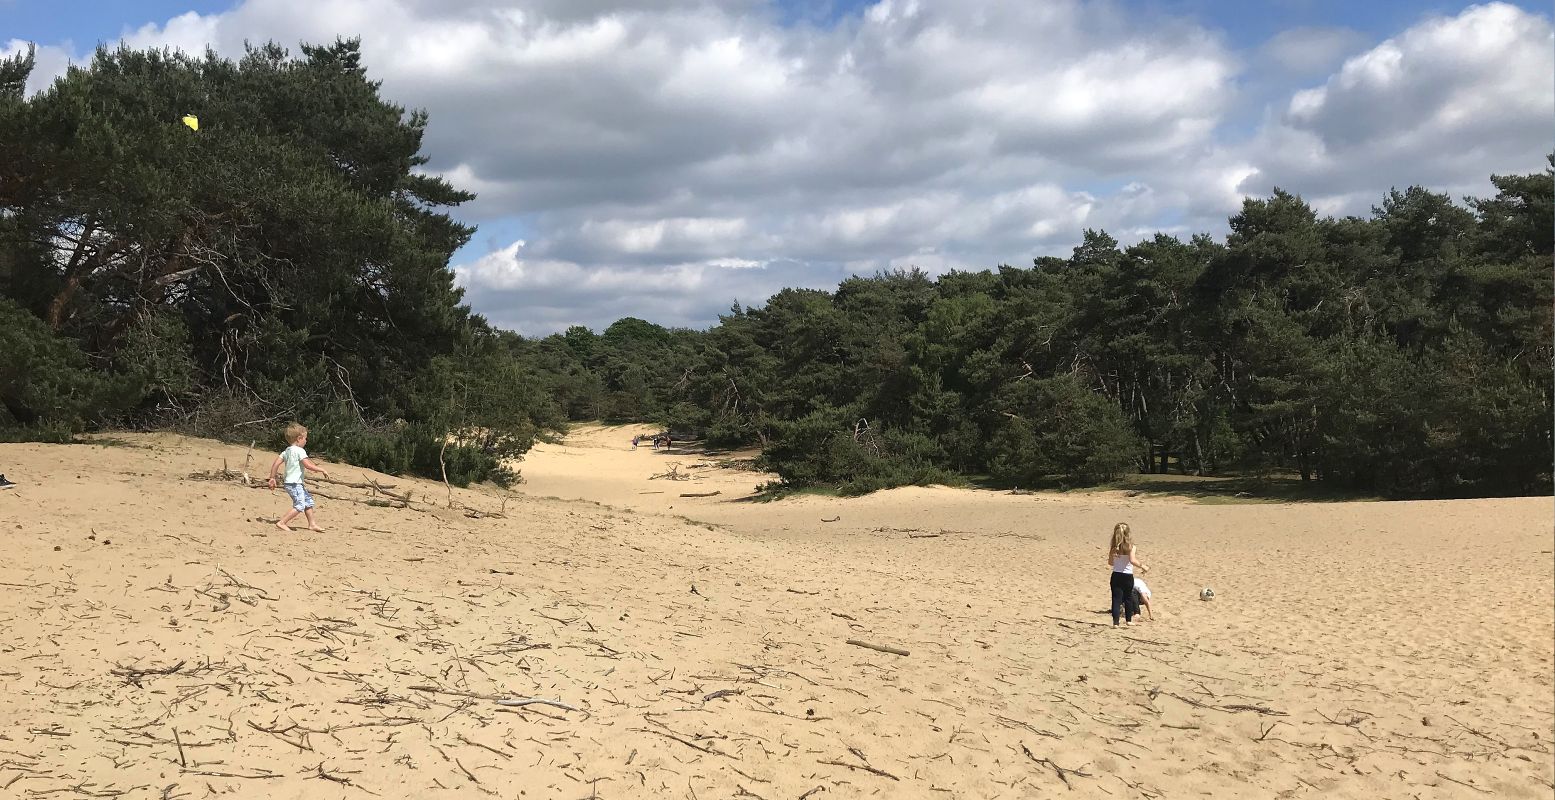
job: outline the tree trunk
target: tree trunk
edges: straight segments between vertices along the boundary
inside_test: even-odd
[[[56,332],[60,330],[64,317],[64,311],[79,288],[85,271],[82,267],[82,262],[86,255],[91,237],[96,231],[95,222],[88,222],[83,225],[81,233],[70,259],[65,268],[65,285],[56,295],[49,305],[46,320],[52,330]]]

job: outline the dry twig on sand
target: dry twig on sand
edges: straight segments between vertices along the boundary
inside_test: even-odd
[[[1061,767],[1050,759],[1037,757],[1022,743],[1021,750],[1032,762],[1050,767],[1057,775],[1067,788],[1073,788],[1068,779],[1069,774],[1081,777],[1094,777],[1089,773],[1083,772],[1084,767],[1072,769]]]
[[[881,652],[904,656],[911,655],[907,650],[886,645],[879,645],[853,639],[847,639],[846,643],[852,645]]]
[[[409,686],[409,690],[437,693],[493,701],[499,706],[510,707],[523,707],[531,705],[545,705],[576,712],[583,710],[558,700],[553,700],[542,698],[526,698],[492,694],[488,694],[424,685]]]
[[[680,473],[680,462],[672,462],[668,471],[649,476],[649,480],[665,479],[679,481],[684,481],[691,480],[692,476],[688,473]]]
[[[866,764],[862,765],[851,764],[838,760],[819,760],[818,763],[822,764],[845,767],[854,770],[863,771],[896,781],[900,781],[900,778],[890,773]]]

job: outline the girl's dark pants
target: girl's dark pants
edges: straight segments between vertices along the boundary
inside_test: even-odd
[[[1121,614],[1126,621],[1131,621],[1136,614],[1140,613],[1139,606],[1134,594],[1134,575],[1113,571],[1111,575],[1110,585],[1112,597],[1111,612],[1114,626],[1118,624]]]

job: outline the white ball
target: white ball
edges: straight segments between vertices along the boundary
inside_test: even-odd
[[[1209,587],[1205,587],[1201,589],[1200,596],[1200,600],[1209,601],[1215,599],[1215,593],[1213,589]]]

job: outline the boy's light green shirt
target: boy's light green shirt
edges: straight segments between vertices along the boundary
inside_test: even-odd
[[[303,483],[303,467],[302,462],[309,457],[304,449],[292,444],[281,453],[284,469],[282,483]]]

